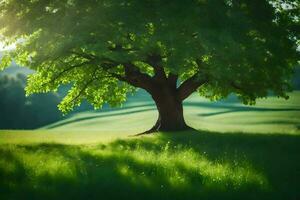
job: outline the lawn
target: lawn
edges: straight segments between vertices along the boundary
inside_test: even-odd
[[[156,113],[152,103],[147,100],[141,101],[130,101],[121,109],[105,109],[100,112],[90,112],[80,113],[64,120],[36,130],[28,131],[0,131],[0,199],[213,199],[284,199],[295,200],[300,199],[300,133],[299,129],[300,121],[300,92],[294,92],[288,101],[282,100],[272,97],[267,100],[260,100],[255,107],[242,106],[233,98],[222,102],[212,103],[203,99],[197,100],[195,96],[191,97],[185,104],[185,114],[187,122],[199,131],[195,131],[172,133],[158,133],[154,135],[139,137],[129,137],[127,136],[149,128],[155,120]]]
[[[279,99],[276,97],[270,97],[267,99],[260,99],[255,106],[246,106],[241,104],[236,98],[232,96],[224,101],[212,102],[206,99],[202,98],[195,94],[187,99],[184,103],[184,112],[187,123],[196,129],[209,131],[224,132],[270,133],[300,134],[300,90],[290,94],[290,100]],[[152,100],[145,94],[139,93],[137,97],[129,98],[122,108],[116,108],[112,109],[106,107],[102,110],[98,111],[91,111],[79,113],[59,122],[43,127],[38,130],[67,131],[83,132],[94,131],[102,133],[108,133],[116,135],[126,135],[144,131],[148,129],[154,124],[157,117],[157,112]]]

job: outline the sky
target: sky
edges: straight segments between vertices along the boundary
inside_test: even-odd
[[[15,48],[17,46],[14,44],[8,46],[5,46],[3,42],[0,41],[0,52],[3,51],[11,50]]]

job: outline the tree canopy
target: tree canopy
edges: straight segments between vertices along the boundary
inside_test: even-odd
[[[134,92],[136,87],[144,89],[151,93],[151,88],[174,84],[178,99],[183,100],[196,90],[203,96],[215,100],[223,98],[234,92],[245,104],[252,104],[258,98],[267,96],[270,91],[281,97],[287,97],[286,93],[291,89],[290,82],[294,67],[299,59],[299,53],[296,49],[299,41],[300,27],[299,21],[300,11],[298,1],[293,0],[176,0],[31,0],[2,0],[0,4],[0,36],[8,43],[17,42],[17,48],[1,58],[1,68],[7,67],[13,58],[21,65],[34,69],[36,73],[30,76],[26,90],[27,94],[56,90],[62,84],[72,83],[72,88],[58,107],[65,113],[86,99],[96,108],[100,108],[104,102],[115,106],[126,100],[126,94]]]

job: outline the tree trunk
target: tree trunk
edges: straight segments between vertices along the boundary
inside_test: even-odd
[[[155,102],[158,112],[158,118],[154,126],[149,130],[141,134],[153,133],[151,132],[162,131],[180,131],[190,129],[190,128],[185,122],[183,112],[183,106],[182,102],[175,91],[169,90],[171,89],[167,88],[151,93],[152,98]]]

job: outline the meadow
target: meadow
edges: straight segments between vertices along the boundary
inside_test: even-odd
[[[0,131],[0,199],[213,199],[286,199],[295,200],[300,199],[300,104],[300,92],[290,93],[290,99],[286,101],[275,97],[259,100],[255,106],[245,106],[240,104],[234,96],[224,101],[213,102],[194,96],[190,97],[185,103],[185,116],[187,123],[196,129],[195,131],[171,133],[158,133],[151,135],[136,137],[128,137],[134,134],[144,131],[155,122],[157,115],[155,107],[148,97],[142,94],[137,98],[132,98],[121,108],[110,108],[106,107],[100,111],[88,111],[75,114],[63,120],[35,130],[25,131]]]

